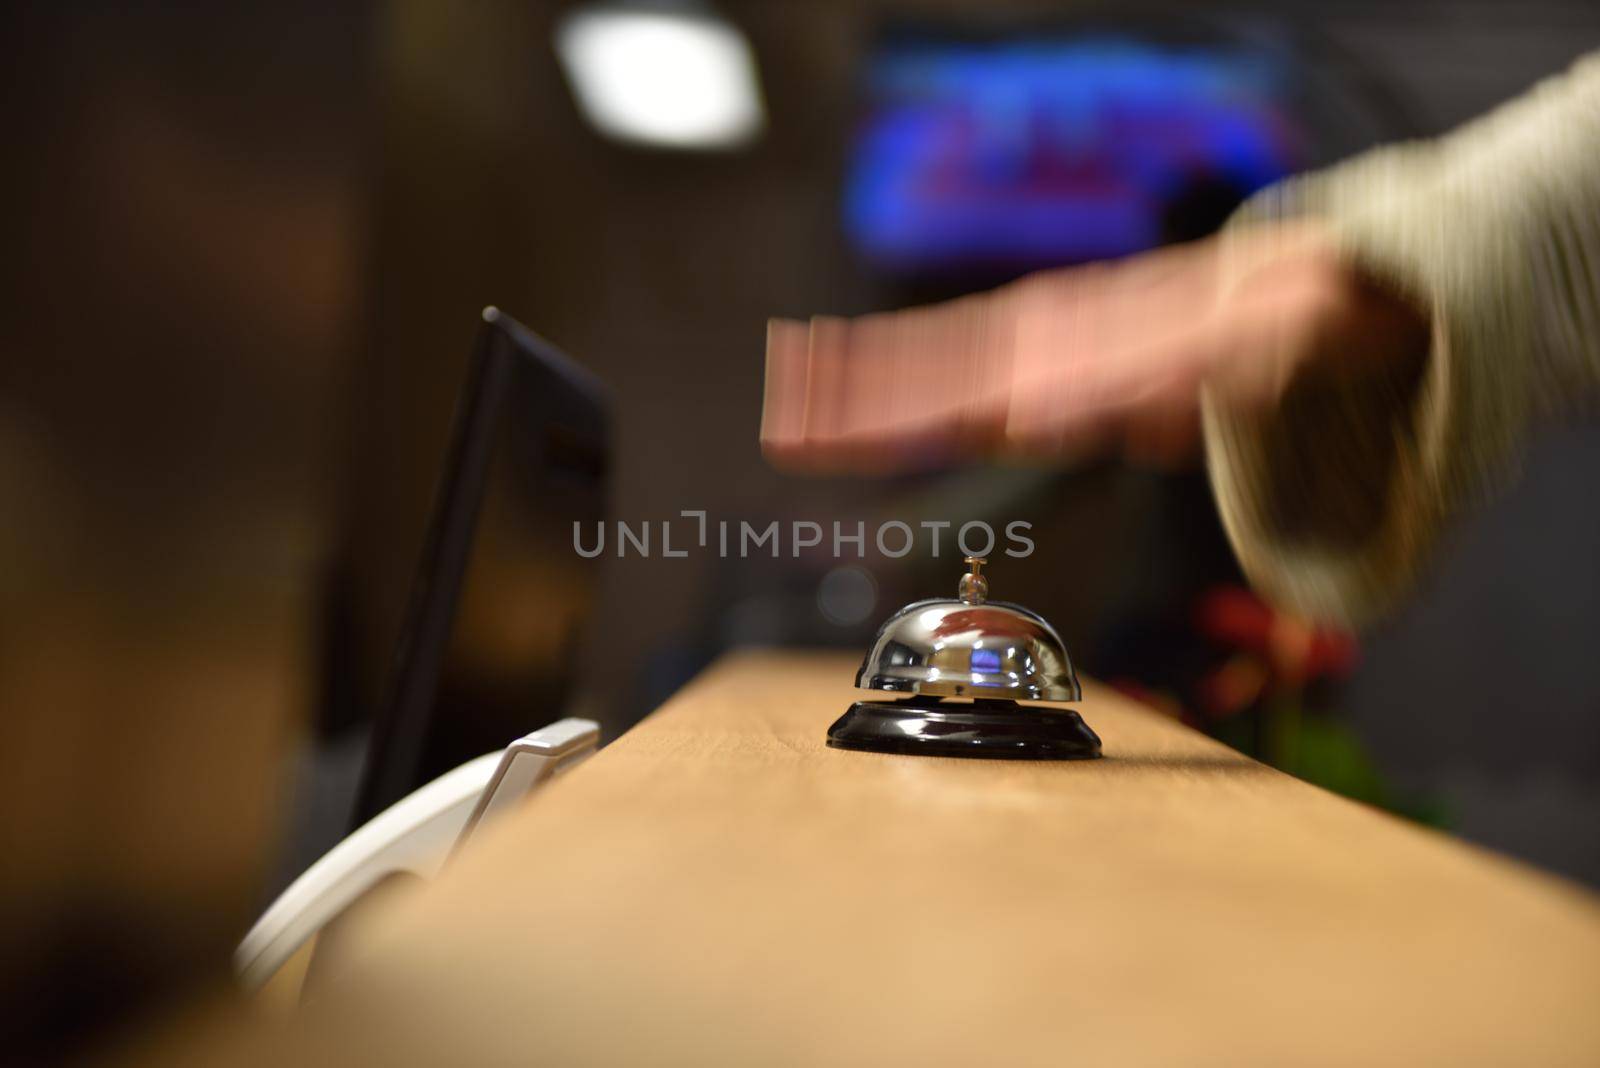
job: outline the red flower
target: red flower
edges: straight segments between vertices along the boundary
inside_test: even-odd
[[[1353,636],[1342,630],[1313,623],[1275,609],[1251,591],[1237,587],[1217,587],[1200,596],[1195,607],[1195,624],[1202,635],[1234,650],[1253,653],[1266,662],[1274,688],[1298,688],[1321,678],[1347,676],[1357,662],[1358,648]]]

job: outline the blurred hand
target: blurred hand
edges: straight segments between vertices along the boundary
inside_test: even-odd
[[[931,306],[850,318],[770,321],[762,446],[772,462],[788,468],[886,473],[983,455],[1064,458],[1105,446],[1122,446],[1131,457],[1164,464],[1185,458],[1197,443],[1199,389],[1206,384],[1229,406],[1270,407],[1301,375],[1357,376],[1398,359],[1420,360],[1427,346],[1427,321],[1409,305],[1369,284],[1341,261],[1324,235],[1304,224],[1259,229],[1152,252],[1113,263],[1037,273],[993,291]]]

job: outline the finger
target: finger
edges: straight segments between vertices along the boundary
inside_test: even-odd
[[[828,440],[850,430],[849,415],[846,406],[853,393],[851,378],[852,370],[848,319],[829,316],[812,317],[809,327],[807,355],[808,372],[806,381],[802,431],[803,447],[809,448],[816,442]]]
[[[809,329],[806,324],[793,320],[773,319],[768,321],[764,391],[760,438],[762,448],[770,455],[777,456],[793,450],[803,439],[805,411]]]
[[[1011,381],[1010,332],[1005,319],[994,314],[992,293],[943,304],[847,319],[820,316],[812,320],[806,347],[803,414],[797,437],[768,453],[792,466],[896,468],[931,464],[982,451],[996,439]],[[784,329],[774,342],[785,349],[797,346],[791,331]],[[800,375],[790,374],[781,389],[792,390]]]

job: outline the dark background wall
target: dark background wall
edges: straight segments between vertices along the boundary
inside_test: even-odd
[[[282,7],[224,11],[203,5],[9,4],[0,15],[0,64],[6,71],[6,162],[0,173],[7,250],[0,315],[0,854],[0,1048],[19,1060],[61,1036],[83,1035],[164,995],[189,976],[220,972],[257,899],[283,828],[282,768],[303,736],[314,691],[315,584],[333,535],[335,428],[344,424],[349,354],[364,346],[370,35],[367,11]]]

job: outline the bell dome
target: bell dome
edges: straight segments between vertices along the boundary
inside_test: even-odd
[[[933,696],[1067,702],[1081,700],[1081,687],[1068,654],[1058,634],[1045,619],[1024,607],[1002,602],[932,599],[909,604],[888,618],[879,629],[856,677],[857,688]]]

